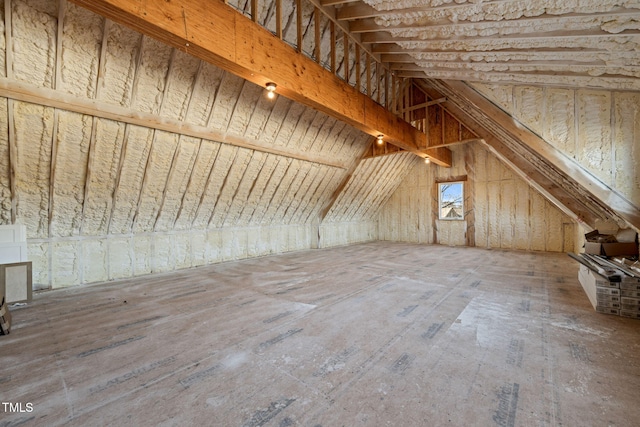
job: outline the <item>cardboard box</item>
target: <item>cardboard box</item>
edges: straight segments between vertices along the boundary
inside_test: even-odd
[[[626,317],[631,318],[640,319],[640,312],[632,311],[621,310],[619,314],[622,317]]]
[[[622,302],[620,296],[612,295],[605,295],[597,294],[597,302],[598,306],[603,305],[603,306],[614,307],[618,307],[621,302]]]
[[[626,282],[624,281],[620,283],[619,282],[619,287],[621,290],[636,291],[640,291],[640,284]]]
[[[634,290],[620,290],[620,295],[624,297],[636,298],[640,298],[640,291]]]
[[[636,284],[640,285],[640,277],[635,277],[624,275],[626,276],[623,276],[621,281],[625,283],[632,284]]]
[[[605,282],[609,284],[611,283],[604,277],[594,272],[587,267],[581,264],[579,268],[579,281],[591,303],[595,310],[599,312],[608,312],[612,309],[620,309],[621,305],[620,301],[613,301],[613,299],[620,299],[619,295],[613,295],[609,293],[611,288],[611,286],[602,287],[597,285]]]
[[[617,288],[606,287],[596,286],[596,292],[599,298],[601,295],[616,296],[621,296],[621,290]],[[629,295],[627,296],[631,296],[633,295]]]
[[[596,312],[636,319],[640,319],[640,284],[635,283],[637,278],[631,278],[632,280],[617,282],[610,282],[607,277],[602,276],[586,266],[581,264],[579,268],[578,279],[585,292]]]
[[[625,242],[618,242],[615,235],[600,234],[598,230],[594,230],[585,234],[585,253],[599,255],[610,256],[629,256],[638,255],[638,248],[637,235],[632,235],[630,239],[625,236]]]
[[[622,297],[620,302],[627,305],[640,306],[640,299],[628,297]]]
[[[602,313],[616,315],[621,315],[620,310],[615,308],[601,307],[597,307],[596,310],[597,312]]]
[[[621,284],[620,282],[611,282],[608,278],[593,272],[587,267],[583,265],[580,265],[579,274],[579,280],[582,281],[581,276],[585,276],[584,279],[585,280],[594,282],[593,286],[597,287],[601,293],[606,292],[603,288],[610,288],[619,289]]]
[[[638,255],[638,244],[634,242],[626,243],[607,243],[585,242],[585,253],[591,254],[609,256],[607,257],[624,255],[627,256],[631,256]]]

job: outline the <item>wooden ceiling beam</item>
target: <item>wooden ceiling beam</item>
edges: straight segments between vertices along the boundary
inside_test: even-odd
[[[343,169],[347,169],[349,165],[341,159],[332,159],[312,153],[303,153],[291,147],[277,146],[230,133],[216,130],[206,126],[197,125],[166,117],[159,120],[157,115],[134,110],[129,108],[58,92],[52,89],[42,88],[26,83],[17,83],[4,77],[0,77],[0,96],[13,100],[51,107],[60,110],[68,111],[128,124],[212,141],[285,157]]]
[[[380,32],[370,33],[365,33],[361,34],[361,39],[362,43],[368,44],[377,43],[394,43],[408,41],[412,41],[409,39],[405,39],[397,37],[392,36],[390,33],[383,30],[378,31]]]
[[[637,78],[640,74],[640,66],[627,66],[623,67],[615,65],[597,64],[578,64],[571,62],[563,63],[559,61],[550,62],[538,61],[527,62],[523,61],[478,61],[472,62],[456,61],[416,60],[412,64],[405,61],[393,61],[389,61],[391,71],[423,71],[429,73],[449,73],[453,71],[463,74],[468,73],[490,73],[499,72],[503,73],[526,74],[561,76],[599,76],[611,78]]]
[[[560,208],[574,214],[579,222],[583,222],[593,228],[597,219],[620,219],[637,229],[640,228],[640,209],[600,180],[596,178],[581,165],[565,156],[556,148],[537,135],[518,123],[509,115],[462,81],[424,80],[419,82],[419,87],[431,96],[446,96],[449,100],[442,105],[456,117],[464,118],[464,123],[481,138],[498,154],[516,168],[518,172],[550,199],[561,204]]]
[[[337,19],[342,20],[351,20],[369,18],[382,15],[389,12],[383,11],[379,11],[368,5],[364,3],[358,2],[343,7],[338,10],[336,15]]]
[[[321,4],[324,6],[335,6],[344,4],[353,3],[357,2],[359,0],[321,0]]]
[[[472,7],[477,8],[476,4],[471,5],[467,2],[462,4],[454,4],[446,3],[436,6],[421,6],[404,8],[400,5],[394,5],[393,10],[378,10],[360,1],[351,1],[349,5],[344,6],[338,11],[337,15],[338,19],[345,21],[351,21],[359,19],[363,19],[388,15],[390,14],[411,16],[416,14],[420,14],[429,11],[437,11],[441,13],[448,10],[463,10]],[[495,1],[484,1],[482,5],[490,7],[492,5],[503,3],[505,0],[497,0]],[[338,4],[338,0],[321,0],[334,4]],[[339,3],[347,3],[343,1]]]
[[[277,83],[277,93],[309,107],[319,110],[372,136],[382,134],[387,142],[423,157],[424,153],[418,149],[426,139],[426,135],[390,112],[316,63],[229,6],[219,1],[184,0],[180,2],[168,2],[164,0],[70,0],[71,2],[210,63],[263,87],[269,82]],[[443,166],[451,166],[451,152],[444,148],[432,150],[428,155],[437,163]]]
[[[415,64],[418,60],[413,56],[408,54],[402,53],[396,54],[385,54],[381,55],[381,61],[385,63],[406,63]]]
[[[509,35],[494,35],[483,37],[461,37],[456,40],[469,40],[477,43],[497,42],[516,41],[530,41],[532,40],[549,42],[549,44],[561,44],[561,42],[568,40],[581,40],[590,38],[617,39],[621,36],[628,36],[630,37],[640,35],[640,30],[633,29],[624,31],[623,33],[614,34],[598,29],[593,30],[573,31],[563,31],[532,33],[524,33]],[[361,39],[363,43],[411,43],[424,45],[425,48],[429,48],[432,43],[451,42],[452,38],[441,38],[425,39],[420,36],[420,33],[408,37],[400,36],[394,36],[389,32],[389,28],[380,26],[377,30],[370,30],[366,32],[362,32],[354,31],[354,33],[361,34]]]
[[[419,104],[414,105],[408,108],[404,109],[404,111],[413,111],[418,109],[425,108],[431,106],[440,104],[448,100],[447,99],[446,97],[442,97],[437,99]]]
[[[551,71],[530,73],[520,72],[489,72],[454,69],[448,70],[441,70],[425,69],[421,71],[396,71],[396,75],[401,78],[424,79],[433,79],[500,84],[525,84],[531,86],[566,88],[570,84],[581,88],[590,87],[611,90],[640,91],[640,79],[628,76],[607,75],[595,76],[573,73],[560,73]]]
[[[349,28],[352,33],[362,33],[382,31],[389,30],[387,29],[405,28],[405,26],[399,26],[387,27],[376,24],[375,18],[366,18],[357,20],[349,22]],[[429,30],[426,27],[425,30]],[[413,26],[409,28],[414,28]]]
[[[398,19],[398,14],[394,11],[383,11],[379,12],[362,13],[363,16],[350,22],[350,28],[353,33],[393,30],[401,30],[418,34],[431,31],[433,32],[456,28],[460,37],[464,37],[463,31],[474,33],[481,27],[487,25],[487,21],[482,22],[470,21],[451,22],[441,20],[437,22],[426,18],[416,18],[412,13]],[[537,31],[550,32],[558,32],[557,26],[560,21],[568,26],[571,22],[582,23],[587,19],[593,29],[574,30],[570,32],[596,32],[602,23],[615,21],[625,17],[638,16],[638,9],[616,9],[616,11],[591,13],[567,13],[559,15],[544,14],[530,17],[521,17],[517,19],[506,19],[500,23],[506,26],[516,23],[520,26],[527,22],[529,27]],[[379,16],[385,19],[390,15],[394,15],[394,22],[401,22],[393,25],[378,25],[375,18]],[[338,13],[338,19],[344,19],[345,14],[342,8]],[[549,30],[542,30],[546,25]],[[416,13],[425,12],[424,9]]]
[[[555,48],[551,47],[531,49],[525,48],[502,48],[494,50],[471,50],[437,49],[430,47],[411,49],[406,49],[397,44],[387,43],[382,44],[374,44],[371,49],[374,53],[383,55],[385,54],[394,55],[401,54],[454,55],[484,56],[497,55],[520,55],[525,54],[533,56],[553,57],[557,58],[563,55],[567,55],[569,60],[578,60],[585,57],[585,53],[593,54],[597,54],[606,58],[617,59],[621,58],[630,59],[634,59],[634,53],[630,52],[617,52],[614,54],[604,48],[599,49],[595,48],[574,48],[570,47],[560,48]]]
[[[433,148],[446,147],[457,145],[469,144],[474,143],[484,143],[485,141],[481,138],[469,138],[471,139],[467,139],[449,142],[431,146],[429,146]]]

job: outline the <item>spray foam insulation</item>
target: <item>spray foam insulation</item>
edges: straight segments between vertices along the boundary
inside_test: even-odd
[[[318,217],[332,201],[333,205],[321,227],[322,245],[343,244],[377,237],[377,217],[384,218],[381,234],[398,233],[405,239],[419,226],[422,241],[429,240],[430,220],[412,210],[399,230],[399,209],[390,205],[430,206],[429,195],[416,202],[402,184],[406,176],[412,187],[429,194],[424,179],[413,175],[420,161],[406,153],[361,161],[335,202],[331,196],[347,177],[347,169],[301,159],[310,154],[327,161],[342,161],[348,167],[361,156],[370,137],[348,125],[279,96],[271,102],[264,95],[264,89],[67,2],[47,0],[11,0],[11,28],[0,32],[0,48],[6,49],[5,34],[11,35],[11,55],[0,55],[0,62],[10,58],[13,62],[0,67],[11,71],[10,79],[36,87],[56,90],[73,99],[113,106],[130,115],[142,112],[153,115],[157,124],[167,122],[211,128],[220,135],[290,151],[302,158],[294,158],[233,145],[225,141],[184,135],[174,132],[91,116],[3,98],[0,103],[0,195],[0,222],[16,221],[27,225],[30,258],[34,261],[34,283],[59,286],[120,278],[237,258],[307,248],[318,238]],[[639,95],[592,90],[581,91],[492,84],[479,89],[609,184],[615,184],[630,200],[638,200],[637,170]],[[476,232],[492,244],[546,250],[557,244],[554,236],[536,235],[536,242],[522,240],[523,229],[532,234],[565,220],[542,198],[512,176],[497,160],[484,157],[477,161],[478,189]],[[506,3],[491,8],[498,20],[520,9],[508,10]],[[451,176],[465,174],[464,163],[457,156]],[[289,26],[286,38],[295,39],[295,26]],[[522,216],[525,211],[536,216],[527,222]],[[285,2],[285,17],[294,6]],[[370,2],[384,8],[385,2]],[[15,181],[8,173],[14,167]],[[305,17],[312,11],[305,5]]]

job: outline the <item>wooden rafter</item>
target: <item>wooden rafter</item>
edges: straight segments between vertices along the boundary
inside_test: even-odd
[[[340,5],[344,4],[351,3],[355,2],[357,0],[320,0],[322,5],[325,6],[333,6]]]
[[[351,125],[362,131],[374,136],[382,133],[388,142],[408,151],[423,155],[418,147],[422,145],[426,135],[394,115],[368,97],[330,73],[313,60],[301,54],[269,32],[221,1],[203,2],[196,0],[187,0],[180,2],[167,2],[163,0],[147,0],[143,2],[134,2],[127,0],[70,0],[76,4],[165,43],[235,74],[255,84],[263,86],[270,82],[276,82],[279,94],[307,106],[314,108]],[[428,155],[436,162],[444,166],[451,166],[451,152],[445,148],[430,150]]]
[[[399,112],[403,114],[406,120],[411,122],[420,129],[428,131],[428,137],[420,148],[423,150],[423,158],[430,157],[427,152],[431,149],[447,148],[451,146],[484,141],[455,116],[448,112],[442,105],[449,99],[439,96],[433,100],[434,92],[427,93],[410,80],[398,85],[399,92],[394,94],[402,104],[399,108]],[[383,142],[382,144],[373,144],[367,151],[366,157],[378,157],[405,151],[405,150]]]
[[[467,27],[471,28],[477,25],[477,22],[469,21],[454,23],[448,22],[435,24],[422,22],[421,20],[413,20],[414,23],[393,25],[379,25],[373,16],[381,16],[389,12],[376,12],[374,15],[355,20],[349,17],[350,23],[349,28],[352,33],[374,32],[385,30],[415,30],[416,34],[422,31],[445,29],[455,26],[459,29]],[[609,21],[623,18],[630,15],[637,15],[637,9],[625,9],[614,12],[606,13],[600,13],[596,15],[590,13],[574,14],[569,17],[561,17],[545,14],[538,16],[520,18],[519,21],[522,24],[528,23],[532,28],[538,28],[561,19],[565,21],[569,19],[598,19],[606,22]],[[565,35],[570,37],[593,36],[608,34],[606,31],[586,30],[569,32],[566,31],[558,32],[558,36]],[[530,34],[535,37],[544,34],[554,35],[553,32],[534,33],[534,32]],[[338,13],[338,20],[345,20],[342,8]],[[415,40],[421,40],[416,35]]]
[[[550,199],[557,203],[563,211],[572,213],[578,221],[594,228],[596,218],[603,219],[615,218],[626,222],[636,228],[640,228],[640,209],[592,175],[576,162],[570,160],[551,145],[535,134],[519,124],[510,116],[463,82],[432,80],[420,81],[421,89],[435,96],[445,96],[450,100],[443,104],[447,110],[461,118],[481,137],[492,150]]]
[[[531,11],[527,2],[489,0],[481,2],[457,1],[435,2],[387,2],[371,6],[369,1],[359,0],[336,6],[336,21],[348,29],[351,36],[368,48],[374,56],[379,55],[381,63],[401,78],[421,78],[502,84],[523,84],[546,87],[594,87],[611,90],[640,90],[637,55],[623,46],[640,35],[640,29],[632,23],[640,20],[640,8],[630,4],[608,4],[595,8],[590,2],[578,2],[575,6],[559,3],[556,11]]]
[[[68,94],[62,94],[51,89],[37,87],[23,83],[17,84],[5,78],[0,78],[0,96],[7,98],[10,102],[17,101],[28,102],[55,108],[61,110],[70,111],[116,121],[132,125],[210,140],[246,148],[253,150],[344,169],[349,166],[338,159],[330,159],[311,153],[301,153],[297,150],[286,147],[279,147],[225,132],[214,130],[210,127],[196,125],[165,117],[160,122],[156,115],[97,101],[91,101]]]
[[[448,142],[440,144],[438,144],[430,145],[431,148],[444,147],[448,147],[456,145],[460,145],[474,143],[481,143],[485,141],[481,138],[469,138],[471,139],[466,139]]]

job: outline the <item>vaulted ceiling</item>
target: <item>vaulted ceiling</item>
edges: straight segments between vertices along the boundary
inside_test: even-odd
[[[275,82],[279,94],[341,120],[373,136],[384,135],[386,144],[431,159],[443,166],[450,166],[449,145],[481,140],[565,210],[571,211],[578,220],[592,226],[596,219],[615,219],[640,229],[640,209],[631,201],[617,193],[576,162],[567,160],[559,151],[472,89],[468,83],[505,83],[549,87],[640,91],[640,2],[632,0],[523,1],[373,0],[356,1],[334,0],[231,0],[223,2],[198,0],[180,1],[70,0],[78,4],[222,68],[258,85]],[[430,132],[434,116],[450,117],[453,131]]]

